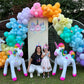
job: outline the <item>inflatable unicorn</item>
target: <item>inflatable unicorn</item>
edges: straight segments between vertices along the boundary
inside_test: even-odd
[[[1,44],[6,42],[1,38],[0,39],[0,51],[2,51]]]
[[[62,55],[62,51],[64,48],[63,47],[59,47],[55,41],[55,44],[57,48],[54,53],[55,56],[58,56],[55,58],[55,62],[53,70],[52,75],[55,75],[56,74],[57,66],[58,64],[61,70],[62,69],[63,69],[60,79],[60,80],[64,81],[65,80],[67,67],[68,66],[71,64],[73,68],[73,72],[72,73],[73,77],[75,77],[77,73],[76,70],[76,65],[74,60],[71,55],[72,54],[68,54],[64,56]]]
[[[3,75],[6,76],[7,74],[7,70],[8,62],[10,64],[11,72],[12,80],[14,81],[18,80],[17,79],[14,68],[16,67],[18,71],[21,71],[20,66],[22,63],[23,73],[24,71],[24,76],[27,76],[28,75],[27,72],[24,59],[22,58],[23,54],[23,52],[21,48],[22,48],[23,44],[18,48],[15,48],[15,49],[12,54],[12,51],[9,51],[10,55],[11,54],[7,60],[6,60],[4,68]],[[18,43],[15,45],[20,45]]]

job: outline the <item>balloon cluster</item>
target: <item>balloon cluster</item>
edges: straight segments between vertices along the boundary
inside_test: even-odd
[[[43,15],[45,17],[47,17],[49,22],[53,22],[52,21],[54,17],[58,17],[61,12],[60,5],[61,4],[57,2],[57,4],[56,2],[54,6],[50,5],[52,4],[44,5],[46,4],[42,5]]]
[[[59,14],[59,17],[54,17],[53,21],[53,25],[55,29],[56,30],[58,35],[60,35],[63,31],[65,26],[66,27],[70,29],[73,21],[71,19],[64,17],[64,15],[63,14]]]
[[[27,36],[26,33],[28,32],[28,28],[25,28],[27,27],[23,25],[18,23],[15,18],[11,18],[10,20],[11,21],[7,23],[6,26],[8,28],[13,28],[9,31],[11,32],[4,32],[4,35],[6,38],[7,45],[10,46],[14,47],[16,43],[19,43],[21,46],[22,42],[24,45],[24,40]]]
[[[4,66],[5,64],[6,59],[8,58],[6,54],[4,53],[6,52],[0,52],[0,68]]]
[[[67,43],[69,43],[71,41],[71,37],[74,33],[75,32],[71,30],[74,28],[69,29],[66,27],[64,27],[63,33],[61,33],[60,37]]]
[[[69,29],[66,27],[64,27],[63,34],[62,32],[60,36],[66,43],[70,43],[72,39],[71,38],[75,33],[80,32],[83,30],[79,28],[78,25],[74,25],[76,26],[72,27]]]
[[[84,48],[83,44],[84,45],[83,35],[80,33],[78,32],[74,34],[71,38],[70,46],[71,46],[73,50],[79,52],[83,52],[83,46]]]
[[[31,17],[33,17],[30,12],[30,8],[28,7],[24,8],[21,13],[20,11],[17,16],[17,20],[18,18],[17,22],[21,24],[21,23],[25,25],[28,25],[28,21],[29,21]]]
[[[4,51],[7,55],[8,51],[12,50],[11,51],[13,52],[14,51],[14,47],[10,47],[5,44],[2,44],[1,48],[2,46],[2,51]]]
[[[82,29],[80,29],[78,25],[74,25],[76,26],[72,27],[69,29],[66,27],[64,27],[63,34],[62,32],[60,36],[67,44],[68,42],[71,48],[72,46],[73,51],[82,52],[83,50],[84,44],[83,35],[80,33],[84,30]]]
[[[33,6],[30,11],[31,14],[36,17],[43,17],[43,11],[41,7],[41,5],[38,1],[37,3],[34,3]]]
[[[82,53],[78,52],[76,52],[76,61],[80,63],[82,67],[83,65],[84,67],[84,49]]]

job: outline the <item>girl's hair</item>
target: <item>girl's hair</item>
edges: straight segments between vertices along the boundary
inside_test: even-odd
[[[40,48],[40,52],[42,56],[42,50],[41,46],[36,46],[34,53],[32,54],[33,58],[37,53],[37,48],[39,47]]]
[[[44,52],[45,52],[44,48],[43,51]],[[49,52],[49,49],[48,50]]]

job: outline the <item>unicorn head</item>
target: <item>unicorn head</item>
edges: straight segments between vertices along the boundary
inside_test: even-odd
[[[18,48],[17,48],[13,51],[13,55],[22,57],[23,56],[23,52],[22,49]]]
[[[23,50],[22,52],[23,43],[20,47],[20,44],[17,43],[15,46],[15,48],[13,52],[13,53],[15,56],[19,56],[22,57],[23,55]]]
[[[63,52],[64,47],[63,47],[58,46],[61,44],[57,45],[56,41],[55,43],[56,49],[54,53],[55,56],[62,55],[62,50]]]

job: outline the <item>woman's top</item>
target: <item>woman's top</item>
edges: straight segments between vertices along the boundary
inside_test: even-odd
[[[40,55],[36,54],[33,56],[31,56],[32,60],[31,64],[37,65],[41,65],[41,59],[42,61],[41,54]]]

